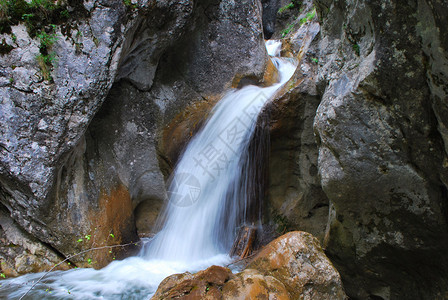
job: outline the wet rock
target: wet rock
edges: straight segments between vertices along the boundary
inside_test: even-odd
[[[222,289],[222,298],[215,298],[218,299],[268,299],[287,300],[292,299],[285,287],[279,280],[271,276],[265,276],[257,270],[251,269],[245,269],[224,285]]]
[[[334,267],[323,251],[318,240],[310,234],[305,232],[290,232],[273,241],[263,248],[255,257],[246,269],[255,269],[265,276],[272,276],[284,285],[289,294],[292,299],[347,299],[344,291],[339,273]]]
[[[145,2],[130,10],[121,2],[115,2],[93,1],[87,12],[78,18],[78,6],[73,13],[70,28],[59,26],[55,28],[57,40],[51,50],[57,58],[46,76],[35,58],[39,53],[39,41],[30,37],[23,23],[12,27],[17,46],[1,62],[2,78],[8,80],[8,84],[1,87],[0,132],[0,167],[1,201],[9,211],[12,218],[27,232],[65,255],[71,255],[74,251],[89,248],[91,243],[77,243],[77,239],[101,230],[101,238],[113,232],[121,242],[125,240],[121,235],[131,233],[130,238],[136,237],[135,228],[131,220],[117,220],[118,212],[107,212],[101,193],[112,195],[118,186],[120,201],[127,205],[125,193],[121,192],[120,183],[116,181],[110,186],[103,186],[94,191],[85,188],[87,180],[94,175],[83,172],[84,164],[91,163],[82,159],[85,149],[84,132],[102,104],[114,81],[120,64],[119,60],[128,55],[128,38],[132,39],[132,31],[142,23],[143,15],[147,15],[150,4]],[[172,29],[174,33],[183,27],[188,14],[179,14],[175,19],[178,27]],[[154,11],[166,9],[175,10],[174,5],[158,2]],[[126,215],[129,209],[125,209],[122,216],[128,217],[133,215]],[[98,223],[105,218],[110,219],[105,224]],[[109,227],[115,222],[120,225],[114,228]],[[101,211],[101,218],[96,218],[97,211]],[[96,240],[96,245],[105,242]],[[159,46],[163,47],[167,44],[161,42]],[[129,221],[128,226],[121,226]],[[48,81],[49,75],[54,79]],[[7,35],[10,40],[13,35]]]
[[[328,199],[322,189],[318,172],[318,146],[315,138],[313,125],[315,114],[321,100],[316,85],[318,69],[318,64],[313,60],[317,55],[317,39],[320,28],[318,23],[310,21],[302,25],[299,30],[283,40],[284,45],[291,43],[296,46],[289,48],[289,55],[299,60],[297,70],[290,80],[265,107],[263,115],[259,120],[265,117],[269,119],[270,134],[269,177],[269,184],[267,190],[268,199],[267,204],[268,220],[273,223],[279,233],[294,230],[301,230],[309,232],[323,241],[328,215]]]
[[[278,238],[262,249],[245,269],[239,273],[233,275],[228,268],[214,266],[194,274],[186,273],[169,276],[160,284],[156,293],[152,299],[277,299],[346,299],[339,274],[325,255],[317,239],[310,234],[303,232],[291,232]]]
[[[173,118],[169,124],[165,126],[158,145],[161,157],[160,161],[161,169],[165,176],[168,176],[180,157],[182,151],[191,139],[200,129],[209,115],[210,112],[219,99],[218,97],[214,97],[198,101],[187,107]]]
[[[222,299],[221,292],[222,287],[234,276],[230,270],[230,269],[218,266],[212,266],[207,269],[194,274],[187,273],[171,275],[162,281],[152,299]]]
[[[0,273],[2,273],[7,277],[17,276],[32,272],[43,272],[51,269],[62,260],[61,256],[54,252],[54,250],[40,243],[40,241],[23,230],[15,221],[11,219],[6,208],[0,206]],[[66,263],[62,263],[55,270],[66,270],[71,267]]]

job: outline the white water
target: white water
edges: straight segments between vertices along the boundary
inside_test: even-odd
[[[188,271],[193,272],[203,269],[211,265],[224,265],[232,261],[228,254],[236,233],[237,227],[244,223],[247,209],[246,192],[240,183],[244,179],[243,160],[247,153],[250,140],[255,128],[257,117],[266,101],[291,77],[295,70],[295,65],[279,58],[272,58],[279,70],[280,82],[270,87],[265,88],[250,86],[231,91],[215,106],[210,117],[204,126],[189,143],[175,169],[169,189],[170,193],[169,201],[160,221],[161,231],[143,247],[139,256],[113,262],[101,270],[81,269],[54,272],[50,274],[29,293],[27,299],[149,299],[163,279],[171,274]],[[1,282],[0,298],[19,299],[42,274],[32,274]],[[270,55],[278,54],[278,43],[267,47]]]
[[[267,40],[266,43],[266,48],[269,55],[272,56],[276,57],[280,56],[280,55],[282,44],[280,41],[276,40]]]

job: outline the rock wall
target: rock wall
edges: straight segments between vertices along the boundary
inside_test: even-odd
[[[323,188],[331,203],[331,209],[325,247],[345,278],[348,293],[358,298],[377,297],[397,299],[402,298],[419,298],[432,299],[446,296],[448,263],[445,254],[448,246],[447,209],[447,158],[444,123],[439,116],[446,107],[447,93],[439,87],[447,85],[446,40],[439,19],[448,13],[448,6],[438,1],[394,1],[386,3],[343,1],[317,1],[323,21],[320,57],[319,84],[322,88],[323,96],[315,118],[315,128],[319,141],[319,169]],[[437,44],[438,54],[431,54]]]
[[[321,29],[306,52],[303,45],[312,27],[309,2],[304,1],[300,14],[289,9],[282,14],[293,18],[281,27],[277,27],[274,36],[283,37],[283,54],[301,59],[298,70],[293,78],[271,104],[271,151],[269,201],[271,212],[270,218],[281,228],[306,230],[323,239],[324,248],[340,272],[348,295],[354,299],[443,299],[447,296],[448,264],[445,255],[448,245],[446,111],[448,86],[447,41],[444,29],[448,7],[446,3],[439,1],[393,1],[383,2],[314,0]],[[285,21],[279,12],[280,24]]]
[[[1,37],[11,48],[9,53],[2,53],[0,128],[0,197],[5,212],[2,216],[12,218],[5,224],[14,222],[23,235],[29,235],[55,254],[51,257],[66,256],[94,246],[124,243],[138,240],[136,227],[143,233],[150,233],[153,220],[166,195],[163,172],[167,173],[174,163],[163,152],[162,129],[188,106],[214,97],[235,83],[233,78],[249,78],[255,81],[262,80],[267,60],[261,24],[261,3],[253,0],[235,2],[217,1],[96,1],[68,1],[63,4],[70,16],[67,24],[43,27],[42,31],[56,37],[53,45],[46,50],[58,58],[44,71],[36,58],[42,50],[42,40],[30,34],[22,21],[11,27],[11,33],[3,33]],[[84,255],[71,259],[76,265],[101,267],[114,258],[126,253],[104,251],[94,254],[88,263]],[[16,258],[2,247],[1,260],[14,264]],[[23,252],[44,264],[31,247],[25,245]],[[7,234],[2,243],[15,243]],[[184,136],[179,143],[179,150],[189,138]],[[59,260],[50,258],[52,265]]]
[[[318,65],[313,60],[317,57],[320,27],[315,16],[306,21],[301,23],[301,19],[314,10],[312,1],[304,1],[298,14],[299,8],[295,7],[293,11],[297,12],[291,30],[282,40],[283,46],[282,55],[295,58],[298,62],[298,67],[291,79],[268,104],[264,111],[270,117],[270,141],[269,184],[267,189],[268,219],[276,226],[279,233],[292,230],[303,230],[311,233],[323,241],[328,214],[328,199],[322,189],[318,172],[318,149],[313,127],[314,118],[321,98],[317,90]]]

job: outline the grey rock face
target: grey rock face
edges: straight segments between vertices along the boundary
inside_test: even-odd
[[[443,27],[448,13],[448,5],[439,1],[381,2],[351,1],[317,1],[321,17],[324,21],[320,44],[318,85],[323,94],[315,119],[315,128],[319,143],[319,171],[323,188],[331,203],[330,218],[326,234],[325,247],[341,273],[349,296],[356,298],[380,297],[384,299],[397,299],[410,298],[427,299],[442,298],[446,295],[448,263],[445,254],[448,248],[447,179],[446,122],[447,76],[446,50],[448,45]]]
[[[318,148],[314,134],[313,124],[316,111],[321,99],[316,88],[318,65],[311,59],[317,56],[317,38],[320,28],[318,22],[307,22],[283,40],[283,47],[285,54],[299,59],[299,64],[293,77],[268,105],[265,110],[270,116],[270,150],[268,200],[268,214],[275,224],[280,232],[292,230],[303,230],[311,233],[323,241],[328,215],[328,200],[322,189],[318,172]],[[305,7],[304,14],[313,9],[306,3],[301,7]]]
[[[66,255],[100,244],[99,240],[105,240],[109,243],[125,243],[137,239],[134,209],[141,220],[149,217],[139,210],[149,206],[158,209],[166,194],[163,177],[159,167],[157,146],[161,128],[188,105],[209,95],[220,94],[225,88],[230,87],[235,76],[256,78],[262,77],[266,64],[266,53],[263,42],[260,2],[247,0],[241,2],[211,1],[140,1],[135,5],[126,5],[119,1],[85,1],[86,17],[73,21],[76,29],[68,33],[57,28],[58,40],[52,49],[59,58],[51,73],[55,83],[44,82],[35,57],[39,53],[38,41],[30,38],[23,25],[13,27],[17,45],[0,63],[2,68],[0,82],[0,199],[15,222],[37,239],[52,246],[59,253]],[[105,264],[112,256],[104,253],[98,256],[98,267]],[[78,238],[92,234],[90,242],[77,243]],[[150,226],[141,226],[143,231],[151,231]],[[12,35],[4,36],[12,45]],[[83,256],[76,263],[83,266]],[[116,237],[113,241],[110,232]]]
[[[5,276],[9,277],[31,272],[41,272],[49,269],[62,261],[61,256],[55,255],[54,251],[29,234],[25,232],[10,218],[9,213],[3,206],[0,210],[0,250],[2,254],[2,272]],[[66,263],[61,265],[56,269],[61,270],[65,270],[70,267]]]
[[[47,243],[55,243],[58,238],[52,232],[53,228],[47,225],[56,217],[48,213],[51,202],[49,195],[56,181],[57,169],[65,153],[73,149],[78,143],[89,122],[100,106],[115,77],[117,61],[121,49],[120,45],[133,21],[125,22],[126,11],[124,6],[119,2],[115,4],[97,3],[91,9],[89,19],[81,19],[76,23],[78,31],[64,36],[57,27],[58,40],[52,49],[58,58],[57,64],[52,72],[54,85],[43,80],[36,58],[39,52],[38,41],[30,38],[23,25],[16,26],[12,29],[17,38],[18,47],[2,60],[3,79],[13,78],[1,88],[0,131],[0,178],[2,193],[2,202],[8,209],[13,219],[28,232]],[[76,239],[72,235],[64,238]],[[82,48],[81,52],[76,50]]]

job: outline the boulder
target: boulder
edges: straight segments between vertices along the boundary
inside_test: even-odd
[[[244,270],[236,274],[232,274],[228,268],[214,266],[194,274],[186,273],[172,275],[163,280],[152,299],[276,299],[280,300],[295,299],[347,299],[342,284],[339,274],[325,255],[317,239],[307,232],[290,232],[271,242],[258,253]]]
[[[212,266],[207,269],[194,274],[187,273],[172,275],[163,280],[159,286],[155,294],[151,299],[155,300],[160,299],[222,299],[221,293],[221,289],[230,278],[234,277],[230,269],[218,266]]]
[[[347,299],[343,287],[340,276],[338,272],[326,256],[317,239],[310,234],[305,232],[290,232],[273,241],[263,248],[253,259],[246,268],[249,269],[255,269],[265,276],[269,276],[273,277],[283,284],[288,292],[291,299]]]
[[[218,299],[233,299],[237,300],[262,299],[266,299],[287,300],[292,299],[285,287],[279,280],[271,276],[265,276],[257,270],[251,269],[245,269],[225,284],[222,289],[222,298],[215,298]]]

